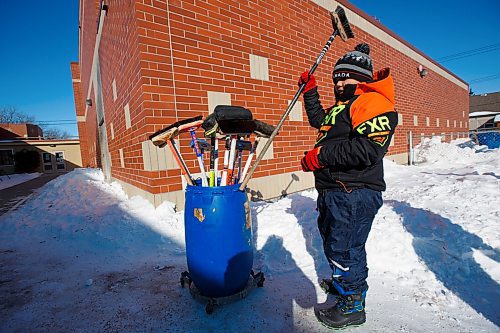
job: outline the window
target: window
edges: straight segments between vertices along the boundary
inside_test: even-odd
[[[0,150],[0,165],[3,166],[10,166],[14,165],[13,153],[12,150],[8,149],[10,150]]]
[[[43,162],[46,163],[50,163],[52,162],[52,158],[50,153],[43,153]]]
[[[42,154],[42,158],[44,166],[44,170],[47,171],[53,170],[52,163],[52,156],[50,153],[44,152]]]
[[[65,170],[65,163],[64,156],[64,152],[55,152],[55,154],[56,166],[57,170]]]

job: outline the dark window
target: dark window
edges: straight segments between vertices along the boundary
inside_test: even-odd
[[[10,166],[14,165],[13,155],[12,150],[0,150],[0,165],[5,166]]]
[[[58,163],[62,163],[64,162],[63,153],[61,152],[56,152],[55,154],[56,162]]]
[[[46,163],[51,163],[52,159],[52,155],[49,153],[44,153],[46,152],[42,153],[43,157],[43,162]]]

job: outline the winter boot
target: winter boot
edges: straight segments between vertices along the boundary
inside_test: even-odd
[[[362,293],[347,295],[338,297],[338,302],[332,307],[324,309],[315,309],[315,314],[319,321],[327,327],[337,329],[344,328],[348,326],[358,326],[362,324],[366,321],[366,317],[364,308],[366,291]]]

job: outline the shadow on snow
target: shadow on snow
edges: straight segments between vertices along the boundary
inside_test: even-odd
[[[478,312],[498,326],[500,325],[500,319],[498,310],[500,303],[500,293],[499,284],[491,278],[475,260],[472,254],[473,248],[480,251],[498,263],[500,259],[500,253],[495,249],[484,243],[480,237],[466,231],[462,227],[439,215],[423,209],[411,207],[408,203],[393,200],[384,202],[393,207],[394,211],[401,216],[404,228],[414,237],[413,242],[414,249],[421,260],[435,275],[438,280],[447,288]]]

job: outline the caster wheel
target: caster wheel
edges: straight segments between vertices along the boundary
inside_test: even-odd
[[[180,283],[182,288],[184,288],[186,283],[190,286],[191,280],[188,272],[184,272],[182,273],[181,274]]]
[[[260,288],[264,286],[264,284],[265,278],[263,274],[261,272],[261,275],[259,277],[259,281],[257,283],[257,287],[261,287]]]
[[[209,301],[205,308],[206,313],[209,315],[213,314],[213,313],[215,309],[215,302],[211,301]]]

